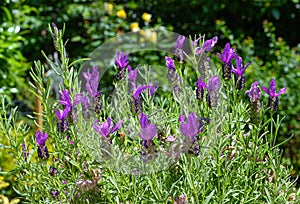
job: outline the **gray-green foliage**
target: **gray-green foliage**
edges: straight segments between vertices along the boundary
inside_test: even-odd
[[[80,132],[78,128],[85,121],[81,120],[81,108],[77,106],[78,114],[78,122],[69,122],[69,130],[67,134],[58,132],[56,125],[58,121],[55,117],[54,111],[61,107],[57,102],[49,97],[50,78],[46,83],[40,79],[46,74],[43,67],[38,61],[30,72],[35,82],[32,90],[41,101],[44,107],[42,115],[44,121],[42,131],[48,133],[49,138],[46,144],[49,149],[50,157],[48,161],[41,161],[36,154],[37,145],[33,134],[28,135],[27,129],[18,128],[15,120],[16,112],[12,111],[8,117],[4,105],[0,115],[0,126],[1,133],[7,136],[13,151],[17,159],[17,179],[15,185],[16,192],[28,203],[55,203],[59,201],[65,203],[171,203],[183,196],[191,203],[298,203],[300,198],[300,191],[294,188],[294,181],[290,180],[290,170],[280,164],[281,153],[275,143],[279,127],[282,121],[282,116],[278,114],[270,114],[263,102],[261,112],[263,120],[255,124],[250,121],[248,98],[242,100],[245,96],[243,92],[235,89],[233,80],[226,82],[221,80],[222,85],[219,91],[219,107],[213,109],[209,108],[205,101],[199,101],[195,100],[194,88],[186,83],[193,68],[188,64],[176,64],[176,68],[182,80],[179,94],[166,96],[169,106],[159,107],[167,101],[157,95],[149,98],[147,92],[141,94],[144,100],[143,111],[149,116],[149,120],[163,130],[166,137],[173,135],[180,141],[182,137],[178,120],[179,115],[185,112],[195,112],[198,116],[207,118],[211,120],[199,135],[200,152],[199,156],[180,154],[177,159],[163,170],[142,175],[125,174],[90,156],[92,151],[81,141],[82,137],[88,137],[87,132]],[[124,138],[115,133],[111,135],[112,143],[126,153],[139,157],[140,143],[138,137],[129,137],[125,133]],[[59,74],[65,78],[64,83],[60,88],[63,90],[67,88],[72,89],[73,96],[80,91],[76,79],[77,73],[72,67],[67,58],[60,58],[65,60]],[[101,113],[93,116],[101,121],[106,121],[106,116],[111,116],[113,107],[108,97],[101,97],[103,108]],[[128,107],[122,99],[131,98],[130,92],[124,91],[115,97],[116,108]],[[128,113],[127,115],[139,130],[138,115]],[[162,118],[151,112],[160,108],[164,110],[167,118]],[[59,43],[57,49],[63,57],[65,53],[64,43]],[[154,143],[159,147],[167,147],[167,143],[159,141],[155,136]],[[211,67],[210,75],[219,75],[219,69]],[[57,31],[56,36],[58,41],[62,41],[62,31]],[[59,172],[51,175],[48,170],[54,166]],[[122,91],[121,86],[128,87],[120,82],[116,82],[115,87]],[[59,190],[59,196],[55,197],[49,193],[54,190]],[[21,142],[26,143],[26,149],[21,150]],[[119,131],[126,132],[127,128],[123,125]],[[14,132],[21,137],[11,137],[11,132]],[[91,120],[86,122],[87,127],[95,121]],[[23,154],[28,151],[28,157],[24,159]],[[116,122],[118,118],[114,117],[112,121]]]

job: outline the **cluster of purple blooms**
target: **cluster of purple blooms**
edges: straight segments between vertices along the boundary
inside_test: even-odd
[[[149,85],[137,85],[136,80],[139,67],[132,69],[128,62],[129,55],[122,52],[116,54],[115,64],[118,69],[117,80],[121,80],[128,79],[129,87],[132,94],[131,107],[131,111],[134,115],[138,115],[141,128],[141,131],[139,135],[141,147],[141,155],[144,160],[151,160],[153,156],[157,152],[157,148],[154,142],[154,138],[158,136],[158,131],[156,125],[150,122],[147,116],[143,111],[141,93],[147,90],[150,97],[157,91],[158,86],[150,82]],[[58,101],[62,108],[54,111],[58,120],[57,128],[59,133],[63,134],[68,139],[69,125],[76,121],[76,107],[81,103],[83,118],[90,118],[91,110],[98,115],[102,108],[100,96],[101,92],[98,91],[99,79],[99,71],[95,66],[90,74],[90,70],[82,74],[86,80],[86,88],[88,95],[78,94],[73,94],[68,90],[59,91],[60,97]],[[178,120],[180,123],[180,131],[184,138],[184,146],[181,153],[185,152],[195,155],[199,155],[199,134],[204,131],[205,124],[211,123],[209,119],[198,117],[195,112],[191,112],[188,116],[180,115]],[[249,64],[243,65],[242,58],[236,54],[234,49],[227,43],[222,54],[218,53],[218,56],[222,62],[222,76],[225,81],[229,81],[233,72],[234,74],[236,89],[241,90],[245,87],[245,80],[244,73]],[[196,98],[203,101],[205,97],[205,90],[207,90],[206,99],[209,108],[218,107],[218,91],[222,82],[218,76],[211,76],[205,84],[202,77],[197,80],[196,87]],[[111,141],[111,134],[119,130],[123,124],[121,119],[115,125],[111,117],[107,117],[106,121],[99,123],[98,119],[94,120],[93,128],[104,140],[106,145],[110,145]],[[254,121],[260,121],[260,104],[261,90],[259,86],[259,82],[255,81],[245,93],[250,97],[251,103],[251,119]],[[269,106],[271,110],[277,111],[278,107],[278,96],[286,92],[285,88],[280,89],[278,93],[276,91],[276,84],[275,79],[271,79],[269,88],[263,86],[262,88],[269,96]],[[35,137],[38,148],[37,152],[40,159],[45,160],[49,158],[49,154],[46,142],[48,138],[48,133],[37,130]],[[176,70],[174,60],[166,55],[165,59],[168,70],[168,78],[174,87],[174,92],[179,93],[180,78]],[[206,41],[199,47],[200,38],[193,42],[196,55],[201,55],[205,53],[210,52],[217,42],[218,38],[215,37]],[[185,37],[179,36],[175,46],[175,55],[181,63],[184,60],[182,47],[184,43]],[[22,147],[23,155],[26,161],[28,154],[28,150],[23,142]],[[53,176],[59,173],[57,169],[51,166],[48,173]],[[50,193],[54,198],[59,196],[59,190],[51,190]],[[177,139],[169,135],[169,141],[174,141]],[[236,59],[236,68],[232,64],[232,59]],[[75,143],[70,139],[70,145]]]

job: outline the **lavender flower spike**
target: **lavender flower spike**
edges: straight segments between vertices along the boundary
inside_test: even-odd
[[[197,119],[196,113],[192,112],[192,114],[191,112],[186,120],[183,115],[180,116],[180,120],[181,124],[180,129],[181,133],[186,137],[191,139],[192,143],[193,142],[196,140],[196,136],[197,136],[199,132],[201,132],[203,128],[203,124],[202,124],[200,119],[198,117]]]
[[[36,138],[36,142],[37,142],[39,146],[45,146],[45,144],[48,138],[48,134],[45,132],[43,135],[42,132],[39,130],[38,130],[35,136]]]
[[[171,57],[165,56],[166,66],[167,66],[169,70],[175,71],[175,68],[174,61]]]
[[[68,106],[63,110],[59,110],[61,109],[55,110],[55,113],[58,119],[59,119],[59,123],[57,124],[59,132],[66,132],[68,129],[68,125],[69,125],[66,119],[70,111],[71,111],[71,107],[69,106]]]
[[[213,47],[214,47],[218,40],[218,37],[216,36],[211,39],[205,41],[200,49],[197,49],[195,53],[197,54],[195,55],[201,54],[203,52],[211,52]]]
[[[259,100],[259,99],[261,95],[261,91],[259,87],[257,86],[261,83],[257,81],[256,81],[252,83],[250,90],[248,90],[244,93],[247,94],[251,99],[251,101],[255,101]]]
[[[119,52],[121,53],[116,53],[115,65],[118,67],[118,73],[116,77],[119,80],[124,79],[126,72],[126,68],[129,64],[128,60],[129,54],[124,54],[124,52]]]
[[[98,97],[100,94],[101,93],[97,91],[99,83],[99,72],[97,68],[98,67],[93,67],[93,70],[91,74],[89,69],[88,72],[83,72],[83,75],[87,82],[86,83],[86,87],[87,91],[91,97],[92,96],[94,98]]]
[[[130,65],[128,65],[128,79],[131,81],[135,81],[137,76],[138,68],[139,70],[140,65],[138,65],[136,69],[132,70],[132,69]]]
[[[220,79],[216,76],[212,76],[209,80],[208,87],[207,89],[209,93],[207,94],[206,99],[209,106],[209,107],[213,108],[211,107],[217,107],[218,103],[218,95],[216,91],[220,88]]]
[[[110,134],[116,131],[121,127],[122,123],[122,122],[120,119],[113,127],[112,119],[108,117],[107,120],[107,122],[102,122],[100,126],[98,124],[98,119],[95,120],[94,124],[94,128],[98,133],[104,137],[108,138]]]
[[[179,35],[177,39],[177,41],[175,45],[173,46],[176,48],[177,48],[181,49],[183,46],[185,40],[185,36]]]
[[[185,39],[185,36],[180,36],[182,35],[178,36],[178,38],[176,44],[174,45],[175,49],[175,55],[179,60],[181,62],[183,61],[184,55],[182,47],[183,47]]]
[[[268,87],[263,86],[262,89],[270,96],[269,101],[269,106],[272,110],[277,111],[278,109],[278,96],[279,96],[284,93],[286,92],[286,88],[281,88],[277,94],[276,91],[276,82],[274,78],[272,78],[270,82],[270,89],[266,88]]]
[[[236,87],[240,90],[242,90],[244,88],[245,82],[245,77],[243,75],[246,69],[249,65],[251,63],[247,62],[245,66],[242,65],[242,58],[238,56],[236,58],[236,68],[232,67],[232,71],[235,75],[235,81]]]
[[[40,159],[48,159],[49,157],[49,155],[47,147],[45,144],[46,144],[46,140],[48,139],[48,134],[45,132],[43,135],[40,130],[38,130],[35,136],[36,137],[36,141],[38,144],[38,155]]]
[[[158,85],[156,85],[154,86],[152,82],[149,82],[149,87],[148,85],[149,91],[149,96],[152,96],[156,91],[158,87]]]
[[[150,124],[150,123],[147,116],[143,113],[141,113],[140,116],[140,122],[142,130],[142,132],[143,133],[139,134],[139,136],[142,140],[146,140],[147,141],[152,140],[154,136],[155,136],[157,132],[156,127],[154,124]]]
[[[220,87],[220,80],[218,76],[212,76],[209,80],[208,86],[207,88],[209,92],[216,92]]]
[[[64,110],[60,110],[62,109],[55,110],[55,113],[57,117],[60,121],[62,121],[66,119],[70,110],[70,108],[68,105]]]
[[[186,151],[188,151],[189,154],[193,154],[197,156],[199,155],[199,146],[198,142],[199,138],[198,134],[203,131],[203,129],[204,125],[201,122],[202,119],[197,117],[196,115],[197,114],[193,112],[189,114],[188,118],[185,118],[183,114],[179,117],[179,121],[181,124],[180,129],[181,133],[185,136],[185,141],[186,143],[184,148],[186,148],[185,152]],[[208,119],[204,119],[202,120],[207,120],[209,123],[209,120]]]
[[[218,56],[222,62],[223,79],[228,80],[231,78],[232,66],[231,61],[232,59],[237,57],[236,53],[235,55],[235,50],[232,48],[230,48],[230,44],[228,42],[225,46],[224,50],[222,54],[218,53]]]
[[[250,90],[247,90],[245,93],[250,97],[251,101],[250,112],[251,116],[251,120],[254,122],[258,122],[260,119],[260,103],[259,99],[261,95],[261,91],[258,85],[260,84],[258,83],[260,82],[256,81],[252,83]]]
[[[206,89],[208,88],[206,84],[202,81],[202,77],[200,77],[197,82],[196,85],[196,95],[197,99],[202,100],[204,96],[204,88]]]
[[[140,94],[149,87],[145,85],[140,85],[137,87],[136,88],[136,83],[134,82],[132,82],[133,92],[133,100],[131,102],[131,111],[134,113],[140,113],[142,110],[142,99],[140,98]]]
[[[128,61],[129,55],[127,52],[125,55],[125,53],[121,51],[121,52],[118,53],[117,51],[116,56],[115,63],[118,67],[120,71],[121,70],[125,68],[129,63]]]

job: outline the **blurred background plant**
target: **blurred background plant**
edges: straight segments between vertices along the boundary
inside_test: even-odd
[[[55,22],[60,28],[64,22],[66,26],[65,39],[69,39],[66,47],[71,60],[86,57],[103,42],[115,36],[126,32],[150,28],[165,29],[185,35],[205,34],[207,39],[217,35],[222,43],[229,41],[238,51],[243,59],[252,62],[246,73],[247,81],[259,80],[262,84],[267,84],[271,77],[275,77],[281,85],[287,87],[287,94],[283,95],[280,104],[280,114],[286,116],[278,138],[278,143],[294,134],[294,136],[288,143],[281,147],[285,153],[284,161],[289,165],[294,165],[294,176],[299,175],[300,165],[300,115],[299,93],[300,35],[298,31],[300,19],[300,5],[299,0],[275,0],[237,1],[233,2],[228,0],[206,1],[202,0],[178,1],[172,0],[164,1],[160,0],[148,1],[116,0],[118,1],[79,0],[53,1],[45,0],[3,0],[0,4],[0,94],[5,95],[8,101],[13,101],[14,105],[18,105],[22,116],[33,113],[35,102],[26,90],[29,79],[28,71],[34,60],[43,59],[40,50],[54,54],[47,56],[59,63],[58,56],[50,43],[52,39],[48,31],[48,23]],[[162,56],[149,52],[145,61],[159,63],[163,62]],[[212,60],[221,66],[219,61],[212,55]],[[132,64],[136,63],[134,56]],[[250,88],[249,82],[246,88]],[[224,47],[220,45],[217,49]]]

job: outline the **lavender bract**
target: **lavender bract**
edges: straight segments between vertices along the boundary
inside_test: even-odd
[[[224,80],[229,80],[231,77],[232,67],[231,60],[237,57],[237,55],[235,53],[235,49],[231,48],[229,43],[228,42],[225,46],[224,50],[222,54],[218,53],[218,56],[222,62],[222,75]]]
[[[145,161],[153,159],[152,154],[156,152],[156,148],[154,143],[153,140],[154,136],[157,134],[157,130],[155,125],[150,123],[147,116],[143,113],[140,113],[140,117],[141,133],[139,136],[142,140],[141,141],[142,149],[141,154],[143,158],[144,162]]]
[[[175,49],[175,56],[180,60],[178,61],[182,62],[184,57],[183,54],[184,54],[182,48],[184,44],[185,38],[185,36],[180,36],[182,35],[178,36],[176,44],[174,45]]]
[[[249,62],[247,63],[243,66],[242,62],[242,58],[238,56],[236,58],[236,68],[232,67],[232,71],[235,75],[235,81],[236,87],[240,90],[242,90],[244,88],[245,84],[245,77],[243,76],[246,69],[249,65],[250,64]]]
[[[220,81],[219,77],[215,76],[212,76],[209,80],[207,89],[208,91],[208,93],[206,97],[208,105],[212,108],[213,107],[217,107],[218,105],[218,95],[216,91],[220,88]]]
[[[143,133],[139,134],[139,137],[143,140],[147,140],[145,141],[152,140],[153,138],[156,134],[156,128],[154,124],[150,124],[150,123],[147,116],[143,113],[141,113],[140,116],[140,122],[142,130],[142,132]]]
[[[102,104],[100,98],[100,97],[101,92],[96,90],[98,90],[99,80],[99,72],[97,68],[95,66],[92,73],[88,72],[84,72],[83,74],[87,82],[86,83],[86,87],[87,91],[91,97],[92,97],[90,101],[93,106],[94,110],[96,113],[100,113],[100,112],[102,108]],[[81,95],[81,103],[83,98]]]
[[[250,109],[251,119],[254,122],[258,122],[260,119],[260,103],[259,99],[261,95],[261,91],[258,85],[261,84],[257,81],[256,81],[252,83],[250,90],[247,90],[245,93],[250,97],[251,103]]]
[[[88,72],[83,72],[83,75],[86,80],[86,89],[90,96],[93,96],[91,97],[95,98],[99,96],[101,92],[97,91],[99,83],[99,72],[97,68],[98,67],[93,67],[93,70],[91,74],[89,69],[88,68]]]
[[[154,86],[152,82],[149,82],[149,87],[148,85],[149,91],[149,96],[152,96],[156,91],[158,87],[158,85],[156,85]]]
[[[59,109],[54,111],[56,112],[55,113],[58,119],[59,119],[58,128],[59,132],[66,132],[68,129],[68,123],[66,119],[68,115],[71,110],[71,108],[72,107],[68,106],[63,110]]]
[[[128,60],[129,56],[129,55],[127,52],[125,55],[125,53],[121,51],[121,52],[118,53],[117,51],[115,59],[115,64],[118,68],[118,73],[116,77],[119,80],[124,79],[126,72],[126,68],[129,64]]]
[[[199,138],[198,134],[203,131],[203,127],[204,127],[203,123],[200,121],[203,119],[198,118],[196,114],[197,113],[191,112],[187,118],[186,119],[184,115],[180,115],[179,120],[179,121],[181,124],[180,129],[181,133],[185,136],[185,140],[186,144],[185,145],[188,151],[188,153],[192,154],[199,155],[199,147],[198,142]]]
[[[136,83],[134,82],[132,82],[133,92],[133,98],[131,102],[131,109],[132,113],[135,113],[136,114],[141,112],[142,110],[142,99],[140,98],[140,94],[149,87],[146,85],[140,85],[136,87]]]
[[[276,82],[274,78],[272,78],[270,82],[270,89],[266,88],[268,87],[263,86],[262,88],[270,97],[269,96],[269,101],[268,105],[272,110],[277,111],[278,109],[278,96],[279,96],[284,93],[286,92],[286,88],[281,88],[277,94],[276,89]]]
[[[205,41],[200,49],[196,49],[195,54],[198,55],[204,52],[211,52],[213,47],[214,47],[218,40],[218,37],[216,36],[211,39]]]
[[[202,81],[202,77],[200,77],[197,82],[196,85],[196,95],[197,99],[202,100],[203,100],[204,94],[204,88],[206,89],[208,88],[206,84]]]
[[[48,149],[46,145],[46,142],[48,138],[48,134],[45,132],[43,135],[42,132],[39,130],[38,130],[35,135],[36,141],[38,145],[38,154],[39,158],[43,160],[44,159],[48,159],[49,157]]]
[[[98,124],[99,120],[97,118],[94,123],[94,128],[100,135],[104,137],[109,138],[109,135],[114,132],[118,130],[121,126],[122,125],[122,121],[120,120],[116,123],[118,124],[113,125],[112,119],[108,117],[107,120],[107,122],[102,122],[100,126]]]

